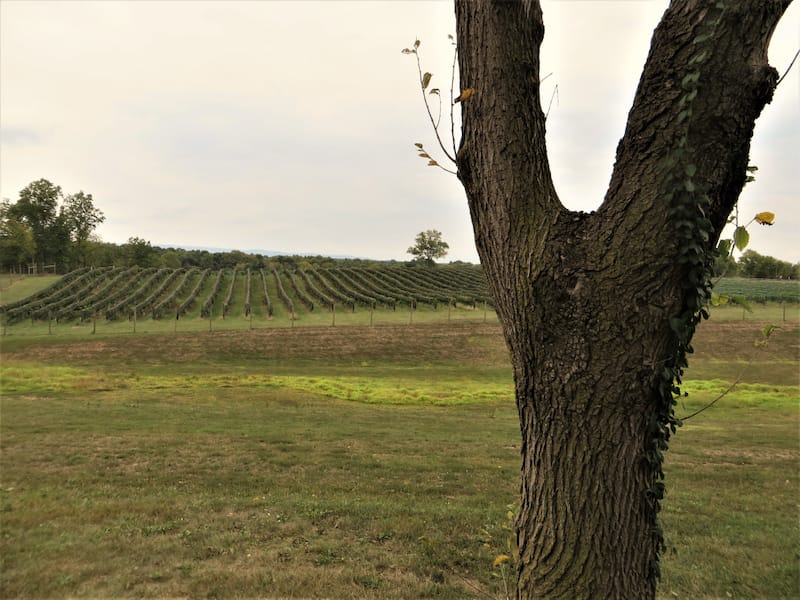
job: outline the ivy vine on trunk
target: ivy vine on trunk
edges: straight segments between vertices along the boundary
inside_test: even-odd
[[[458,58],[461,90],[472,90],[462,106],[462,138],[456,157],[458,176],[466,191],[479,255],[492,289],[512,359],[522,439],[521,504],[516,523],[519,552],[517,595],[521,598],[654,598],[663,539],[657,517],[663,493],[663,454],[679,422],[672,411],[696,327],[705,315],[716,243],[747,177],[749,146],[757,116],[772,97],[779,75],[766,61],[768,41],[790,0],[672,1],[656,28],[604,201],[595,213],[567,211],[558,197],[551,177],[545,145],[545,120],[539,95],[539,48],[544,36],[544,20],[538,1],[456,0]]]

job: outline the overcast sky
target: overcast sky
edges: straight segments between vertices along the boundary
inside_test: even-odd
[[[407,260],[406,250],[420,230],[439,229],[450,246],[449,260],[478,261],[463,190],[455,177],[428,166],[413,151],[413,142],[435,146],[419,92],[414,58],[399,51],[420,38],[423,68],[434,73],[433,85],[448,93],[452,51],[447,35],[456,33],[452,2],[288,2],[96,1],[90,2],[1,0],[0,5],[0,195],[14,202],[25,185],[41,177],[61,186],[65,193],[90,192],[107,219],[97,230],[104,241],[122,243],[136,235],[156,245],[197,246]],[[620,1],[543,1],[546,29],[541,74],[554,73],[542,84],[545,102],[559,86],[547,123],[550,160],[559,194],[568,208],[593,210],[602,200],[653,30],[668,3],[664,0]],[[800,261],[798,189],[800,134],[800,65],[795,66],[757,123],[750,161],[761,169],[740,200],[743,216],[766,210],[778,213],[775,226],[751,228],[751,248],[793,262]],[[770,61],[782,74],[800,44],[800,8],[796,2],[785,15],[770,47]]]

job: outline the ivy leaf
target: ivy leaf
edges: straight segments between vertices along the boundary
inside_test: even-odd
[[[739,226],[734,230],[733,240],[736,247],[739,251],[743,251],[747,246],[749,242],[749,233],[744,226]]]
[[[729,301],[729,296],[722,295],[716,292],[712,292],[711,298],[711,302],[712,306],[719,306],[727,304]]]
[[[701,34],[696,37],[692,40],[692,44],[701,44],[703,43],[712,37],[710,33],[704,33],[706,34]]]
[[[765,211],[766,212],[761,212],[755,215],[755,220],[758,224],[772,226],[775,218],[775,214],[771,212]]]
[[[745,296],[739,295],[735,295],[730,298],[730,303],[741,306],[746,312],[752,313],[753,309],[750,303]]]
[[[689,62],[690,65],[695,63],[699,63],[704,61],[708,54],[708,50],[704,50],[699,52],[692,56]]]
[[[681,82],[682,89],[688,89],[695,84],[696,84],[699,79],[700,75],[699,71],[694,71],[684,76]]]

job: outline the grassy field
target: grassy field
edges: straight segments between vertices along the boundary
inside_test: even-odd
[[[508,542],[507,513],[516,503],[519,467],[518,429],[508,355],[495,322],[442,320],[438,322],[352,327],[283,327],[225,330],[151,332],[146,335],[109,331],[54,331],[52,335],[10,335],[2,338],[0,421],[0,598],[91,597],[503,598],[503,580],[491,563]],[[742,375],[742,383],[712,408],[686,422],[667,456],[667,495],[663,517],[669,550],[664,559],[660,598],[796,598],[800,593],[800,529],[798,524],[800,393],[800,329],[796,320],[783,323],[766,348],[754,347],[762,323],[714,314],[698,333],[682,416],[695,411]]]
[[[61,275],[47,275],[25,276],[10,274],[0,275],[0,304],[10,303],[27,297],[55,283],[61,279]]]

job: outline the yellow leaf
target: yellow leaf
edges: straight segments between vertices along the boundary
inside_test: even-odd
[[[434,160],[432,159],[428,161],[428,166],[438,166],[438,163]]]
[[[712,291],[711,298],[711,302],[712,306],[719,306],[727,304],[729,301],[729,297]]]
[[[772,225],[774,221],[775,217],[775,213],[764,211],[766,212],[761,212],[755,215],[755,219],[757,223],[764,225]]]
[[[509,556],[504,554],[501,554],[496,557],[493,562],[493,568],[496,568],[502,564],[508,561],[509,561]]]
[[[459,96],[454,100],[454,103],[463,102],[467,100],[472,97],[475,93],[475,88],[468,88],[463,90]]]
[[[431,158],[427,153],[423,152],[418,154],[419,157],[427,158]]]
[[[427,88],[429,84],[432,77],[432,73],[426,72],[423,76],[421,82],[422,88],[425,89]]]

